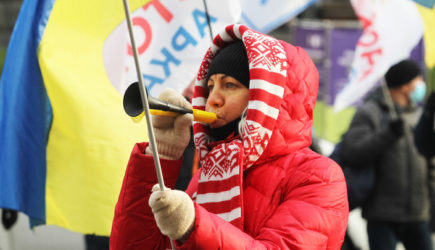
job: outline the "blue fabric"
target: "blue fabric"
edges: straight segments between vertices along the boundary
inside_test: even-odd
[[[435,4],[435,0],[413,0],[417,3],[419,3],[419,4],[428,8],[431,9],[433,8]]]
[[[0,79],[0,189],[2,193],[0,197],[0,207],[21,211],[28,215],[32,221],[45,222],[45,192],[46,170],[46,146],[48,138],[48,134],[52,116],[50,103],[46,92],[38,62],[37,49],[43,33],[55,0],[24,0],[11,37],[6,56],[2,75]]]
[[[294,9],[284,15],[277,18],[263,27],[257,27],[252,20],[252,17],[248,16],[246,13],[242,12],[242,14],[241,14],[243,22],[251,28],[262,33],[268,33],[270,32],[284,23],[299,14],[313,4],[317,2],[317,0],[310,0],[302,6],[300,8]],[[268,2],[267,1],[263,1],[259,4],[264,5]],[[419,0],[422,1],[426,1],[424,0]]]

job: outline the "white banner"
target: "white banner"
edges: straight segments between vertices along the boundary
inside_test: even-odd
[[[363,32],[356,46],[355,55],[352,65],[349,78],[349,82],[337,96],[334,105],[334,110],[339,111],[355,103],[363,98],[383,77],[389,67],[398,62],[409,57],[411,51],[418,43],[422,37],[423,33],[423,23],[420,15],[414,3],[409,0],[352,0],[352,5],[360,20],[363,25]]]
[[[195,0],[176,1],[172,0],[153,0],[132,13],[132,18],[136,43],[138,49],[142,73],[149,92],[151,96],[157,97],[164,88],[173,88],[181,93],[195,77],[203,57],[211,42],[211,38],[203,1]],[[103,53],[104,63],[108,78],[121,95],[131,83],[138,80],[128,34],[126,22],[124,21],[112,31],[105,42]],[[241,13],[239,0],[221,0],[219,1],[207,1],[212,29],[214,36],[228,25],[239,21]]]
[[[251,28],[255,30],[263,33],[267,33],[278,27],[291,19],[303,11],[312,4],[319,0],[242,0],[242,18],[241,22]]]

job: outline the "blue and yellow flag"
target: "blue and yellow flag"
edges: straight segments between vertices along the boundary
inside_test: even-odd
[[[34,225],[42,223],[60,226],[74,231],[88,234],[109,235],[115,206],[128,158],[135,142],[147,140],[146,123],[133,123],[123,110],[122,96],[109,81],[102,58],[104,42],[115,27],[119,26],[125,19],[122,1],[86,0],[25,0],[23,4],[10,40],[0,83],[0,207],[22,211],[30,217]],[[148,1],[130,0],[130,7],[134,9],[144,5]],[[125,46],[118,49],[125,50]]]

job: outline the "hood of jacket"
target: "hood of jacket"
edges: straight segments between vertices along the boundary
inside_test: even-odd
[[[288,154],[311,145],[313,111],[317,97],[318,87],[318,73],[312,60],[303,49],[255,31],[243,25],[234,24],[227,27],[215,37],[203,60],[195,82],[194,95],[192,102],[194,108],[204,110],[208,94],[206,79],[208,68],[213,58],[221,49],[238,40],[244,43],[248,56],[250,76],[249,93],[249,101],[246,113],[242,120],[243,131],[240,136],[243,144],[244,162],[244,168],[281,155]],[[209,153],[210,129],[207,124],[194,122],[194,139],[199,155],[200,161]]]

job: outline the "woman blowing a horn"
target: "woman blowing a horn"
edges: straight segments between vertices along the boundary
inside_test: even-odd
[[[153,124],[164,177],[168,189],[160,191],[155,173],[152,155],[147,142],[135,145],[128,164],[115,212],[110,241],[110,249],[167,249],[172,239],[176,248],[185,249],[340,249],[347,225],[348,211],[346,184],[340,167],[333,161],[310,150],[313,112],[318,91],[318,73],[309,56],[301,49],[250,29],[242,25],[231,25],[217,36],[204,58],[197,76],[192,103],[193,108],[216,113],[219,119],[209,125],[193,121],[194,137],[201,167],[192,179],[186,192],[170,189],[175,185],[183,158],[182,154],[189,141],[192,115],[188,114],[175,117],[153,116]],[[192,108],[183,96],[172,90],[166,90],[161,94],[160,99],[176,105]]]

